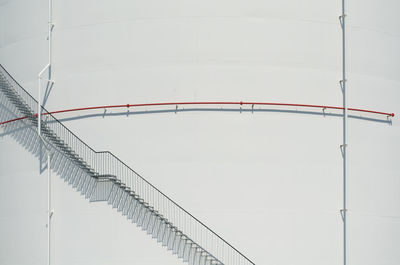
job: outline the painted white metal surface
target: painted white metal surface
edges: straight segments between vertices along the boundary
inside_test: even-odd
[[[49,110],[86,106],[164,101],[231,100],[280,101],[318,104],[341,105],[342,97],[338,81],[341,77],[341,30],[337,19],[341,12],[341,2],[303,1],[121,1],[54,1],[53,78],[58,83],[50,92],[46,106]],[[96,117],[64,121],[66,125],[97,150],[110,150],[259,264],[342,264],[342,222],[339,211],[342,207],[342,164],[339,146],[343,139],[341,118],[307,114],[226,112],[187,112]],[[397,247],[400,243],[399,150],[400,129],[396,117],[392,125],[349,118],[349,140],[352,149],[349,158],[348,209],[348,264],[399,264],[400,258]],[[54,191],[53,206],[56,212],[52,224],[52,264],[179,264],[179,260],[134,226],[104,205],[90,204],[55,176],[52,185]],[[400,28],[397,13],[399,2],[387,1],[348,1],[348,67],[351,107],[362,107],[399,113]],[[9,137],[3,135],[0,139],[0,210],[0,234],[8,239],[0,243],[0,264],[44,264],[46,256],[46,178],[38,176],[38,162]],[[47,60],[47,1],[19,1],[0,1],[0,62],[36,97],[36,76]]]

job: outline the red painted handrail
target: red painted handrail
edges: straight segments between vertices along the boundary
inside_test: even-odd
[[[221,102],[215,101],[217,102],[175,102],[153,103],[134,104],[116,105],[110,105],[90,107],[69,109],[61,110],[50,112],[43,113],[42,115],[54,114],[70,112],[90,110],[100,109],[119,108],[141,107],[156,106],[162,106],[177,105],[175,106],[184,105],[248,105],[257,106],[255,105],[264,106],[279,106],[296,107],[315,108],[328,109],[343,110],[343,107],[328,106],[322,105],[301,104],[285,103],[258,102],[246,102],[242,101],[238,102]],[[396,115],[393,113],[389,113],[371,110],[352,108],[348,108],[349,111],[362,112],[388,116],[393,117]],[[2,122],[0,124],[1,125],[20,120],[26,119],[27,117],[18,118]],[[34,115],[37,117],[37,114]]]

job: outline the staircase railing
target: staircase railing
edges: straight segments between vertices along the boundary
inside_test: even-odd
[[[51,132],[70,149],[73,154],[74,159],[79,159],[85,163],[85,170],[94,176],[103,176],[107,175],[114,176],[133,191],[152,207],[160,214],[192,240],[214,256],[222,263],[228,265],[248,265],[255,264],[212,230],[192,215],[154,186],[110,152],[97,152],[88,145],[54,117],[52,114],[42,116],[42,133],[47,133]],[[29,119],[33,125],[37,125],[37,115],[33,110],[38,110],[38,103],[23,87],[19,85],[7,71],[0,64],[0,73],[2,78],[19,96],[26,106],[31,112],[23,111],[25,113],[16,113],[16,118],[19,115],[31,117]],[[44,108],[42,108],[42,113],[49,112]]]

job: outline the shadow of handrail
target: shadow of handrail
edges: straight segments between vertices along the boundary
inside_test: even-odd
[[[163,109],[157,110],[135,111],[123,112],[105,113],[101,113],[80,115],[64,118],[59,118],[59,121],[65,122],[90,118],[99,117],[127,116],[169,113],[199,112],[232,112],[239,113],[243,112],[252,113],[279,113],[311,115],[327,117],[343,117],[343,114],[333,113],[324,113],[313,111],[286,110],[280,109],[248,109],[226,108],[187,108],[183,109]],[[392,119],[383,119],[375,118],[353,115],[348,115],[349,118],[354,119],[386,124],[392,125]]]

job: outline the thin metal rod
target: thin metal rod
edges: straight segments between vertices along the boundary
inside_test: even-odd
[[[52,215],[51,204],[51,160],[50,156],[49,149],[47,149],[48,159],[48,214],[48,227],[47,231],[48,235],[47,242],[48,242],[47,265],[51,265],[51,219]],[[48,79],[52,78],[51,74],[52,68],[51,70],[52,64],[52,30],[53,26],[52,19],[52,0],[49,0],[48,9],[49,7],[48,13],[49,11],[48,17],[49,15],[48,28]],[[49,81],[47,81],[47,84],[49,84]],[[39,104],[40,106],[40,102],[39,100]]]
[[[340,20],[342,31],[342,76],[341,85],[343,97],[343,142],[342,146],[343,164],[343,208],[341,212],[342,213],[343,227],[343,264],[346,265],[347,263],[347,200],[347,150],[348,146],[347,141],[347,131],[348,127],[347,125],[348,119],[347,96],[347,87],[346,64],[346,17],[345,0],[342,0],[342,12]]]
[[[50,154],[47,150],[47,161],[48,173],[47,186],[48,184],[47,191],[47,212],[48,216],[47,223],[47,249],[48,247],[47,263],[48,265],[50,264],[50,260],[51,240],[51,219],[52,215],[51,204],[51,160]]]
[[[41,82],[42,76],[47,69],[48,72],[47,84],[52,83],[51,79],[52,47],[52,30],[53,26],[52,19],[52,0],[49,0],[48,5],[48,62],[46,66],[39,72],[38,77],[38,110],[37,114],[38,122],[38,132],[39,138],[42,142],[46,150],[47,154],[47,164],[48,176],[47,185],[48,183],[47,190],[47,256],[46,261],[47,259],[47,265],[50,265],[51,238],[51,218],[52,214],[51,205],[51,162],[50,151],[45,142],[41,134],[41,126],[42,106],[41,101],[42,103],[41,94]]]
[[[37,110],[38,116],[38,134],[41,139],[41,103],[41,81],[40,74],[39,72],[38,79],[38,112]],[[41,73],[47,68],[47,67],[43,69]]]
[[[52,59],[52,30],[53,26],[52,17],[52,0],[49,0],[48,7],[48,28],[48,53],[49,67],[51,67]],[[49,73],[51,70],[52,69],[49,69]],[[49,75],[49,79],[51,78]]]

